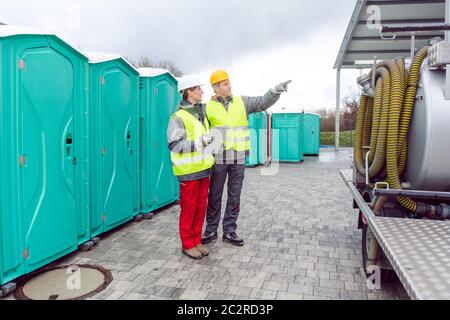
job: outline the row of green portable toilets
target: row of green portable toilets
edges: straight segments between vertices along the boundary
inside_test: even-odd
[[[305,155],[314,156],[319,155],[320,149],[320,115],[309,113],[274,113],[272,116],[272,158],[274,161],[287,162],[302,162]]]
[[[166,142],[166,130],[170,115],[175,111],[178,102],[177,81],[171,74],[163,70],[151,69],[136,70],[119,56],[91,53],[81,53],[56,36],[9,26],[0,26],[0,274],[0,287],[8,291],[8,283],[78,249],[80,245],[92,244],[91,239],[124,223],[143,213],[149,218],[155,210],[179,200],[178,182],[173,174]]]
[[[291,162],[302,162],[305,155],[310,156],[317,156],[320,152],[320,116],[312,113],[273,113],[262,112],[250,114],[249,118],[250,130],[250,153],[245,164],[250,167],[264,164],[268,161]]]

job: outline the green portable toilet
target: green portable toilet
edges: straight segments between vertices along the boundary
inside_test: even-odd
[[[274,113],[272,116],[272,157],[274,161],[287,162],[302,162],[304,159],[304,152],[303,139],[304,131],[303,127],[304,125],[303,121],[304,117],[304,113]]]
[[[258,162],[262,165],[268,162],[268,113],[266,112],[262,112],[261,115],[260,129],[259,133],[258,150],[259,154],[258,155]]]
[[[304,155],[311,155],[315,156],[319,155],[320,151],[320,115],[312,113],[304,113]]]
[[[0,32],[0,173],[0,284],[4,293],[15,278],[33,271],[77,249],[79,245],[89,240],[88,184],[87,133],[87,96],[88,58],[54,35],[27,28],[1,25]]]
[[[141,211],[147,219],[152,217],[154,211],[173,203],[179,199],[179,183],[173,172],[170,156],[170,151],[167,144],[167,129],[170,117],[176,111],[180,98],[177,88],[177,81],[167,70],[151,68],[139,68],[140,76],[140,114],[141,146],[140,150],[141,204]]]
[[[90,204],[91,236],[93,237],[110,230],[130,220],[140,213],[139,200],[139,73],[119,55],[113,54],[91,52],[85,54],[89,57],[90,67],[90,115],[89,119],[90,161]]]
[[[246,166],[251,167],[256,167],[259,163],[259,140],[260,136],[261,118],[261,113],[251,113],[249,116],[250,142],[250,149],[249,154],[246,159]]]

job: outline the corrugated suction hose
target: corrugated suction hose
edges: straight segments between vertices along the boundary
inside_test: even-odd
[[[400,178],[405,170],[407,163],[408,144],[407,137],[412,117],[420,75],[421,66],[428,53],[429,47],[427,46],[418,51],[412,62],[409,73],[406,71],[404,59],[400,59],[382,62],[377,65],[375,77],[376,81],[375,97],[362,95],[360,99],[356,130],[354,157],[356,168],[361,175],[366,175],[365,160],[367,154],[369,163],[368,176],[373,181],[385,181],[389,183],[391,189],[402,189]],[[413,217],[425,216],[430,209],[427,205],[418,203],[407,197],[397,197],[398,202],[411,213]],[[370,146],[370,149],[365,148]]]

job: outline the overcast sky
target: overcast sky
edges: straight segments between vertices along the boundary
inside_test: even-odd
[[[157,1],[129,0],[125,1],[111,0],[39,0],[0,0],[0,21],[10,24],[41,27],[56,31],[82,50],[112,52],[131,57],[147,56],[153,59],[169,59],[174,61],[185,74],[197,73],[207,85],[210,72],[217,68],[227,69],[230,73],[234,94],[245,95],[262,95],[271,87],[285,80],[293,80],[289,92],[281,98],[274,109],[301,110],[309,111],[324,107],[330,108],[335,106],[335,89],[336,73],[333,66],[355,4],[357,0],[226,0],[222,1],[204,0],[171,0]],[[355,78],[360,73],[355,71],[342,71],[342,96],[357,90]],[[204,100],[208,99],[212,92],[206,84]]]

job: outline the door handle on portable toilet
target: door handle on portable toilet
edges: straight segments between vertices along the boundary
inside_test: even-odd
[[[66,137],[65,149],[66,154],[66,158],[70,159],[72,156],[72,148],[73,142],[72,135],[70,132]]]
[[[131,134],[129,131],[127,134],[127,149],[129,150],[130,154],[131,156],[132,154],[133,150],[132,152],[131,141]]]

